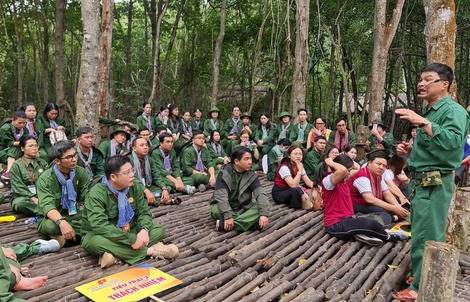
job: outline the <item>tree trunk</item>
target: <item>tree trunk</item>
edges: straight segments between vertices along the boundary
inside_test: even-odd
[[[217,102],[218,90],[219,83],[220,61],[222,46],[223,41],[225,34],[226,16],[226,12],[227,0],[222,0],[221,8],[220,13],[221,17],[220,22],[220,30],[217,38],[214,52],[213,69],[212,97],[211,98],[211,107],[216,106]]]
[[[14,21],[17,44],[17,65],[18,78],[17,87],[18,91],[17,94],[17,98],[18,106],[22,106],[23,102],[24,88],[24,69],[23,46],[23,23],[24,17],[23,19],[24,7],[24,0],[19,1],[19,7],[17,10],[17,5],[13,3],[14,17]]]
[[[446,64],[455,70],[455,42],[457,30],[455,4],[455,0],[423,0],[426,17],[425,33],[426,39],[427,63],[438,62]],[[454,81],[450,91],[455,101],[456,99],[457,91],[456,82]]]
[[[155,23],[156,29],[153,40],[153,46],[154,44],[153,53],[153,72],[152,89],[151,94],[148,100],[150,102],[156,104],[160,103],[160,100],[157,99],[158,93],[158,86],[161,85],[160,76],[160,42],[161,26],[162,20],[166,12],[169,5],[170,0],[166,0],[165,6],[163,4],[163,0],[160,0],[158,7],[158,18]],[[153,22],[152,25],[153,28]]]
[[[55,67],[55,102],[58,104],[65,102],[64,79],[64,56],[65,34],[65,28],[66,16],[65,12],[66,8],[66,0],[57,0],[55,3],[55,30],[54,34],[55,54],[54,62],[55,62],[54,69]]]
[[[93,128],[95,137],[98,137],[98,133],[99,125],[98,121],[99,117],[98,96],[99,85],[98,78],[100,62],[100,29],[99,24],[100,0],[89,0],[82,2],[81,10],[82,14],[83,34],[84,36],[82,48],[80,74],[77,93],[76,123],[78,127],[83,126],[89,126]]]
[[[295,53],[295,62],[292,86],[291,103],[291,113],[295,119],[297,116],[297,111],[302,108],[305,108],[305,103],[308,84],[308,75],[309,67],[308,69],[309,47],[308,43],[309,23],[309,8],[310,0],[296,0],[296,32]]]
[[[101,27],[101,55],[100,62],[98,79],[99,83],[98,97],[99,101],[99,116],[107,117],[108,109],[109,87],[110,73],[112,38],[113,18],[113,14],[114,0],[102,0],[102,11],[101,18],[102,22]]]
[[[369,117],[368,119],[369,125],[372,120],[381,119],[381,113],[383,110],[383,96],[387,69],[387,61],[389,48],[394,37],[401,17],[403,7],[405,0],[397,0],[389,22],[387,22],[387,5],[388,1],[384,0],[375,0],[374,38],[374,44],[371,68],[368,85],[369,108]]]

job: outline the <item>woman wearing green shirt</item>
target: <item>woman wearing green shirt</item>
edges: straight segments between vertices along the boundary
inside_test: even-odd
[[[24,213],[28,215],[34,216],[36,207],[38,200],[36,190],[35,182],[42,173],[48,168],[48,164],[42,159],[38,157],[39,152],[37,140],[32,137],[24,137],[20,139],[21,156],[12,166],[10,171],[11,187],[12,191],[10,197],[13,210],[19,213]]]

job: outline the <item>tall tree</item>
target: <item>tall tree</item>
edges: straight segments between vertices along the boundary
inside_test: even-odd
[[[24,60],[23,37],[23,31],[24,31],[23,27],[24,13],[25,5],[24,0],[19,0],[21,1],[13,3],[13,8],[15,31],[16,35],[17,49],[17,70],[18,74],[17,85],[18,92],[17,93],[17,97],[18,105],[21,106],[23,102],[24,90]]]
[[[425,34],[426,40],[427,63],[436,62],[444,63],[449,66],[454,70],[455,60],[455,42],[457,30],[455,4],[455,0],[423,0],[425,10],[426,18]],[[451,86],[451,92],[455,101],[456,91],[456,86],[455,84]]]
[[[98,90],[99,106],[100,110],[99,111],[100,116],[106,117],[108,112],[109,86],[110,79],[111,51],[112,36],[113,20],[113,16],[114,0],[102,0],[102,11],[101,18],[102,22],[101,29],[101,54],[99,72],[99,92]]]
[[[310,0],[296,0],[296,30],[295,53],[295,60],[292,89],[291,102],[292,113],[296,116],[298,110],[305,107],[305,103],[308,84],[308,73],[309,69],[308,65],[309,51],[308,39],[309,25],[309,12]]]
[[[389,49],[396,32],[402,12],[402,10],[405,0],[396,0],[394,8],[389,21],[387,21],[387,5],[389,1],[385,0],[376,0],[375,3],[374,26],[374,44],[371,68],[368,79],[368,84],[367,88],[369,101],[369,123],[373,120],[381,118],[381,113],[383,110],[383,98],[385,82],[387,70],[387,61]]]
[[[227,0],[222,0],[220,12],[220,28],[219,33],[217,37],[216,42],[214,53],[213,64],[213,70],[212,89],[211,106],[215,106],[217,104],[218,88],[219,83],[220,61],[222,49],[222,45],[224,38],[225,34],[226,18],[226,13]]]
[[[57,104],[65,103],[64,78],[64,59],[65,49],[64,51],[65,43],[65,31],[66,13],[65,15],[66,7],[66,0],[57,0],[55,3],[55,30],[54,34],[55,52],[54,64],[55,74],[55,100]]]
[[[99,86],[98,78],[100,62],[100,29],[99,24],[100,0],[88,0],[82,2],[81,13],[82,11],[83,37],[83,41],[81,59],[81,64],[79,81],[77,90],[76,111],[76,123],[78,127],[86,125],[92,127],[95,137],[98,137],[99,121],[98,91]]]

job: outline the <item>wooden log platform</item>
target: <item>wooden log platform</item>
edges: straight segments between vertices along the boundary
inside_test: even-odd
[[[359,242],[338,240],[328,235],[323,228],[322,213],[291,209],[273,202],[269,226],[263,231],[252,230],[242,233],[235,231],[226,233],[215,231],[215,223],[210,216],[209,200],[213,190],[191,196],[181,195],[183,202],[177,206],[151,207],[155,222],[163,225],[166,229],[165,243],[176,243],[180,250],[180,257],[172,261],[147,259],[141,263],[147,263],[182,280],[182,284],[154,296],[164,301],[320,301],[393,301],[391,295],[403,285],[409,273],[410,259],[409,255],[411,242],[387,243],[378,247],[371,247]],[[14,296],[31,301],[90,301],[75,290],[76,286],[128,269],[128,264],[120,263],[105,269],[100,268],[97,258],[89,254],[78,244],[64,247],[60,252],[33,256],[23,261],[21,266],[28,266],[30,276],[49,275],[49,281],[45,287],[33,291],[16,292]],[[26,216],[14,213],[8,202],[8,193],[6,189],[1,190],[7,197],[7,203],[0,205],[0,215],[13,215],[17,216],[16,222],[0,224],[0,242],[4,245],[13,245],[23,242],[30,243],[41,237],[37,233],[35,225],[25,225]],[[453,301],[470,301],[470,252],[461,251],[459,259],[460,268],[457,274]],[[260,176],[263,186],[270,195],[272,184]]]

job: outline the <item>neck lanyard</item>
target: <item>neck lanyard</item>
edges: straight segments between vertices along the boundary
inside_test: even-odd
[[[28,166],[24,159],[24,157],[22,157],[21,160],[25,167],[29,177],[34,184],[35,178],[35,176],[34,171],[35,173],[34,164],[33,167],[33,173],[30,172],[28,168]]]

